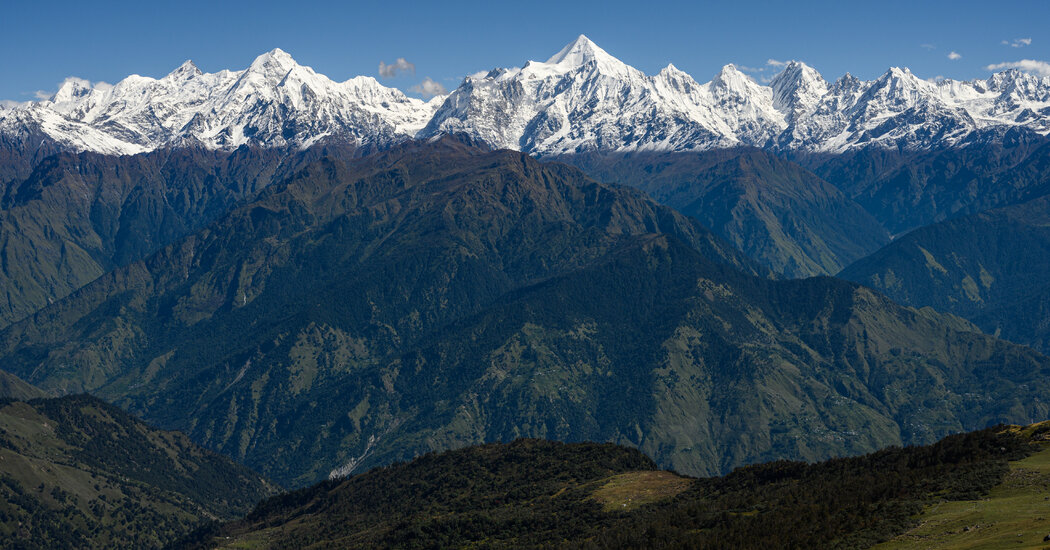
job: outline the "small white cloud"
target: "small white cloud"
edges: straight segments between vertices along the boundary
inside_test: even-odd
[[[91,82],[86,79],[74,76],[69,76],[64,79],[62,83],[59,84],[59,89],[68,84],[72,84],[78,87],[87,88],[91,88]]]
[[[379,64],[379,76],[386,78],[391,78],[396,76],[398,72],[409,72],[414,75],[415,73],[415,65],[404,58],[397,58],[394,64],[387,64],[381,60]]]
[[[936,48],[933,44],[925,43],[924,44],[920,44],[920,47],[928,50],[932,50]]]
[[[59,91],[68,86],[72,87],[74,90],[79,89],[89,90],[96,89],[103,91],[110,89],[114,86],[106,82],[101,81],[93,83],[87,79],[74,76],[68,76],[56,86]],[[38,90],[31,92],[26,92],[25,95],[32,95],[35,99],[40,101],[49,100],[57,93],[56,91],[42,90]]]
[[[1006,62],[988,65],[984,69],[991,71],[997,71],[1007,69],[1017,69],[1024,72],[1033,73],[1040,76],[1050,76],[1050,62],[1026,59],[1013,62]]]
[[[1032,44],[1032,38],[1017,38],[1012,40],[1002,40],[1000,44],[1010,46],[1014,48],[1020,48],[1028,46]]]
[[[418,93],[428,98],[440,95],[443,95],[447,93],[447,89],[440,83],[431,79],[430,77],[426,77],[421,83],[417,84],[410,89],[411,92]]]
[[[948,59],[953,60],[957,60],[963,57],[962,56],[962,55],[954,51],[952,51],[947,55]]]
[[[778,60],[770,58],[766,62],[764,66],[756,67],[734,64],[734,67],[743,72],[752,73],[762,73],[786,66],[788,62]],[[755,76],[756,78],[763,79],[766,81],[770,80],[772,77]]]
[[[14,109],[27,106],[32,103],[28,101],[22,102],[11,100],[0,100],[0,108]]]

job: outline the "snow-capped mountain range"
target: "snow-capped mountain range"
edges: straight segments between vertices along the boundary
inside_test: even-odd
[[[287,53],[277,48],[256,58],[246,70],[203,73],[190,60],[160,80],[133,75],[112,86],[90,88],[74,79],[67,80],[52,98],[19,108],[0,111],[0,134],[37,130],[71,149],[114,154],[133,154],[168,146],[194,142],[209,148],[233,149],[247,142],[269,147],[293,146],[303,148],[329,138],[355,144],[382,144],[399,141],[417,133],[428,121],[440,102],[426,103],[378,83],[373,77],[360,76],[338,83],[298,63]]]
[[[329,139],[357,145],[381,145],[450,133],[464,133],[493,146],[547,155],[592,151],[695,150],[743,145],[816,152],[839,152],[868,145],[916,150],[963,145],[976,130],[1022,128],[1044,135],[1050,133],[1050,77],[1040,78],[1010,69],[984,80],[932,82],[918,78],[906,69],[892,68],[876,80],[863,81],[847,74],[832,84],[802,62],[791,62],[765,87],[729,64],[709,82],[701,84],[671,64],[652,77],[620,61],[582,35],[548,60],[466,77],[457,90],[424,103],[363,75],[339,84],[297,63],[281,49],[262,54],[246,70],[203,73],[189,61],[160,80],[133,75],[112,86],[89,86],[70,80],[50,99],[13,108],[0,108],[0,136],[45,135],[70,149],[116,154],[132,154],[168,146],[192,143],[226,150],[248,143],[268,147],[306,147]]]

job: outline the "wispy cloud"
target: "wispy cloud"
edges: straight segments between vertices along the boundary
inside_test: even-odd
[[[397,76],[398,72],[408,72],[414,75],[415,73],[415,65],[404,58],[398,58],[394,63],[390,64],[380,61],[378,71],[380,76],[386,78],[391,78]]]
[[[1002,40],[1001,44],[1010,46],[1014,48],[1020,48],[1028,46],[1032,44],[1032,38],[1017,38],[1011,41],[1007,40]]]
[[[952,51],[947,55],[948,59],[953,60],[957,60],[962,58],[962,55],[954,51]]]
[[[1027,59],[1023,59],[1015,62],[1006,62],[988,65],[984,69],[991,71],[997,71],[1007,69],[1017,69],[1024,72],[1034,73],[1040,76],[1050,76],[1050,62]]]
[[[447,89],[440,83],[431,79],[430,77],[426,77],[422,82],[410,88],[410,91],[421,94],[425,97],[429,98],[447,93]]]
[[[765,73],[770,72],[782,67],[786,66],[788,62],[778,60],[770,58],[766,62],[765,66],[759,67],[753,67],[742,65],[735,65],[740,71],[751,73]],[[759,74],[754,77],[763,83],[767,83],[772,79],[772,75],[765,75]]]
[[[69,76],[57,85],[56,90],[60,90],[65,87],[70,85],[79,88],[90,89],[104,91],[111,89],[113,85],[107,82],[101,81],[92,82],[87,79],[75,76]],[[25,92],[23,95],[31,96],[38,101],[50,100],[57,92],[53,90],[38,90],[31,92]]]
[[[936,46],[932,44],[926,43],[922,44],[920,44],[920,47],[925,49],[930,50],[936,49]]]
[[[0,108],[5,108],[12,109],[22,107],[32,103],[27,101],[23,102],[16,101],[12,100],[0,100]]]
[[[68,76],[59,84],[58,88],[60,89],[68,84],[72,84],[79,87],[87,88],[91,88],[91,82],[87,79],[79,77],[73,76]]]

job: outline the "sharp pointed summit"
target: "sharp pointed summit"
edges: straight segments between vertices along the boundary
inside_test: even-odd
[[[177,80],[190,78],[202,75],[203,73],[195,64],[192,60],[188,60],[166,76],[170,79]]]
[[[563,70],[570,70],[585,66],[592,63],[605,72],[620,73],[628,71],[630,67],[601,48],[586,36],[582,34],[546,61],[546,65],[553,65]]]
[[[800,117],[816,108],[820,101],[828,92],[828,84],[816,70],[799,61],[790,61],[785,66],[783,70],[770,81],[769,86],[773,92],[773,107],[785,114],[786,120],[790,124]]]
[[[587,37],[581,33],[573,42],[568,44],[557,53],[546,61],[546,63],[553,64],[557,64],[566,63],[578,66],[601,56],[610,57],[608,53],[603,50]]]
[[[784,89],[793,88],[801,86],[818,85],[826,89],[827,83],[819,72],[801,61],[795,61],[793,60],[786,63],[782,71],[775,75],[770,82],[770,87],[777,89]]]
[[[730,63],[725,65],[714,78],[712,82],[715,86],[739,93],[745,93],[760,86],[754,81],[751,77],[739,70],[734,64]]]
[[[275,48],[256,58],[249,67],[247,72],[252,73],[277,74],[285,74],[292,69],[299,66],[292,56],[279,48]]]

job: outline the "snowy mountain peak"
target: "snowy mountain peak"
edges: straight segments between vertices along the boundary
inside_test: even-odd
[[[815,69],[800,61],[793,60],[786,63],[783,70],[775,76],[770,83],[770,87],[783,89],[786,86],[794,87],[815,85],[826,87],[827,83],[820,73]]]
[[[1009,90],[1015,90],[1033,85],[1038,85],[1038,77],[1032,76],[1015,69],[1011,68],[995,74],[986,81],[991,89],[1006,91]]]
[[[690,103],[681,108],[690,109],[690,105],[696,101],[695,97],[700,91],[700,85],[688,74],[671,64],[670,64],[658,73],[652,80],[653,85],[662,92],[666,90],[665,94],[670,96],[666,99],[679,103],[685,101]]]
[[[72,102],[87,95],[91,92],[91,85],[89,81],[80,78],[70,77],[65,80],[60,86],[58,90],[49,100],[53,103],[59,104]]]
[[[714,78],[711,84],[724,88],[740,92],[747,90],[751,90],[759,85],[747,75],[739,70],[734,64],[731,63],[724,66]]]
[[[294,68],[299,67],[299,64],[293,59],[291,55],[279,48],[274,49],[259,56],[252,62],[247,71],[250,73],[257,73],[269,75],[279,75],[283,77],[287,73]]]
[[[170,80],[183,80],[202,75],[203,73],[193,62],[192,60],[188,60],[166,76]]]
[[[898,67],[891,67],[877,80],[885,80],[908,81],[908,82],[921,80],[911,72],[909,68],[905,67],[904,68]]]
[[[897,101],[912,103],[920,101],[929,94],[935,85],[916,76],[907,68],[892,67],[872,83],[867,93],[873,97],[882,96],[893,98]]]
[[[587,37],[581,34],[572,42],[567,45],[543,64],[557,72],[567,72],[593,64],[601,72],[612,74],[623,74],[629,71],[630,67],[601,48]]]
[[[773,107],[783,113],[789,123],[806,113],[814,110],[821,100],[828,93],[828,84],[816,70],[799,61],[790,61],[785,65],[784,69],[773,78],[769,84],[773,94]]]
[[[557,53],[546,61],[547,64],[565,64],[573,66],[579,66],[601,57],[612,57],[599,47],[585,35],[581,34],[575,40],[564,47]]]

